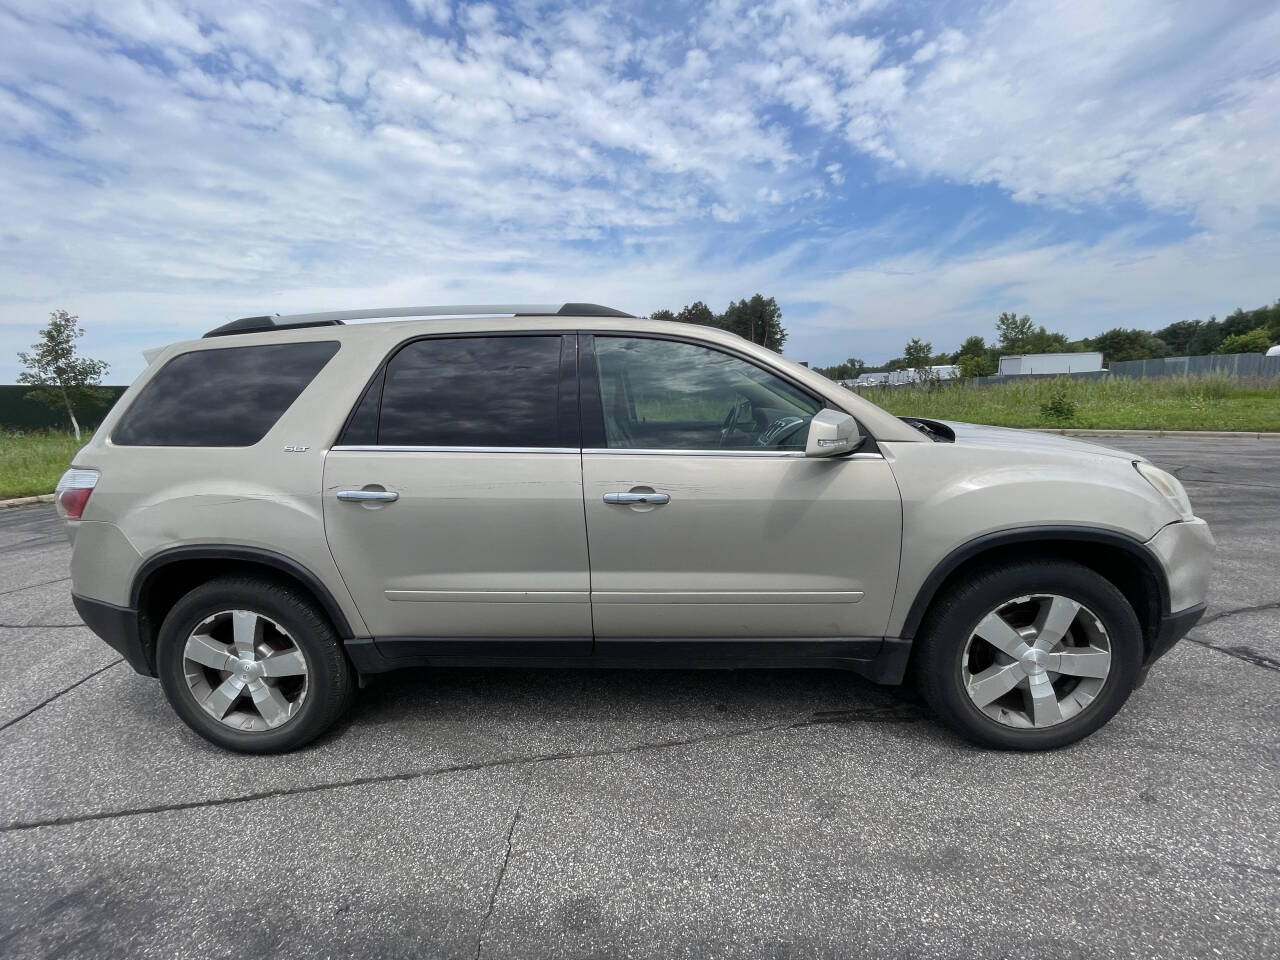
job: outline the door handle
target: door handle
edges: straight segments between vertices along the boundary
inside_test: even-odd
[[[338,500],[357,502],[393,502],[398,500],[398,493],[384,490],[339,490],[336,495]]]
[[[669,503],[671,498],[667,493],[647,492],[611,492],[603,495],[603,501],[607,504],[620,504],[627,505],[631,504],[664,505]]]

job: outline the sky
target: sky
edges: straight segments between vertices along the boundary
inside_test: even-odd
[[[107,383],[128,383],[144,366],[141,352],[246,315],[427,303],[592,301],[640,314],[702,300],[716,309],[757,292],[778,298],[790,336],[784,353],[815,365],[895,357],[913,335],[951,351],[969,334],[993,335],[995,316],[1009,309],[1077,337],[1120,325],[1152,328],[1274,301],[1280,286],[1280,3],[1117,0],[888,0],[601,4],[403,0],[342,4],[321,0],[0,0],[0,382],[13,382],[23,350],[54,308],[80,315],[85,353],[111,362]]]

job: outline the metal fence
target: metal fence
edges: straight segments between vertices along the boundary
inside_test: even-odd
[[[25,431],[55,429],[70,429],[65,409],[51,407],[31,399],[28,395],[32,388],[24,385],[0,385],[0,429]],[[78,405],[76,409],[77,418],[83,428],[94,428],[101,422],[127,386],[104,386],[102,401]]]
[[[1247,353],[1182,357],[1117,362],[1111,364],[1109,372],[1113,375],[1135,378],[1150,378],[1174,376],[1200,376],[1213,373],[1240,378],[1274,378],[1280,376],[1280,356],[1267,357],[1260,353]]]

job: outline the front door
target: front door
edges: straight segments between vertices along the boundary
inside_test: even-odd
[[[887,463],[874,451],[830,458],[804,457],[809,419],[823,406],[819,398],[750,360],[704,345],[657,337],[597,335],[583,338],[583,481],[591,564],[594,629],[598,639],[871,638],[883,636],[893,599],[899,560],[901,513],[900,493]]]
[[[578,438],[576,340],[572,335],[514,335],[427,337],[400,347],[371,385],[338,444],[325,456],[324,525],[335,561],[379,647],[390,656],[435,652],[488,653],[505,648],[478,641],[520,637],[563,641],[553,653],[585,656],[591,645],[588,568]]]

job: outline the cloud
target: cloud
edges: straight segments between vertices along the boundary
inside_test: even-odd
[[[1081,303],[1054,275],[1082,280],[1081,263],[1098,270],[1100,255],[1148,257],[1147,231],[1163,231],[1164,258],[1190,276],[1203,250],[1258,266],[1254,251],[1272,249],[1280,187],[1280,74],[1273,59],[1280,18],[1274,9],[1194,5],[1174,15],[1153,0],[1123,4],[1046,2],[948,7],[944,24],[906,4],[720,0],[665,20],[648,5],[496,5],[429,0],[344,7],[326,2],[10,0],[0,15],[0,327],[5,347],[24,347],[49,308],[77,310],[122,377],[137,371],[136,348],[260,311],[412,301],[597,299],[640,310],[763,292],[785,297],[795,343],[855,324],[934,323],[939,305],[924,294],[933,287],[981,303],[979,274],[1036,302]],[[1105,271],[1107,301],[1122,313],[1159,289],[1141,268]],[[1237,283],[1213,294],[1234,297],[1264,285],[1202,264],[1201,283]],[[12,348],[0,352],[0,379],[12,378]],[[902,287],[874,278],[911,275]]]

